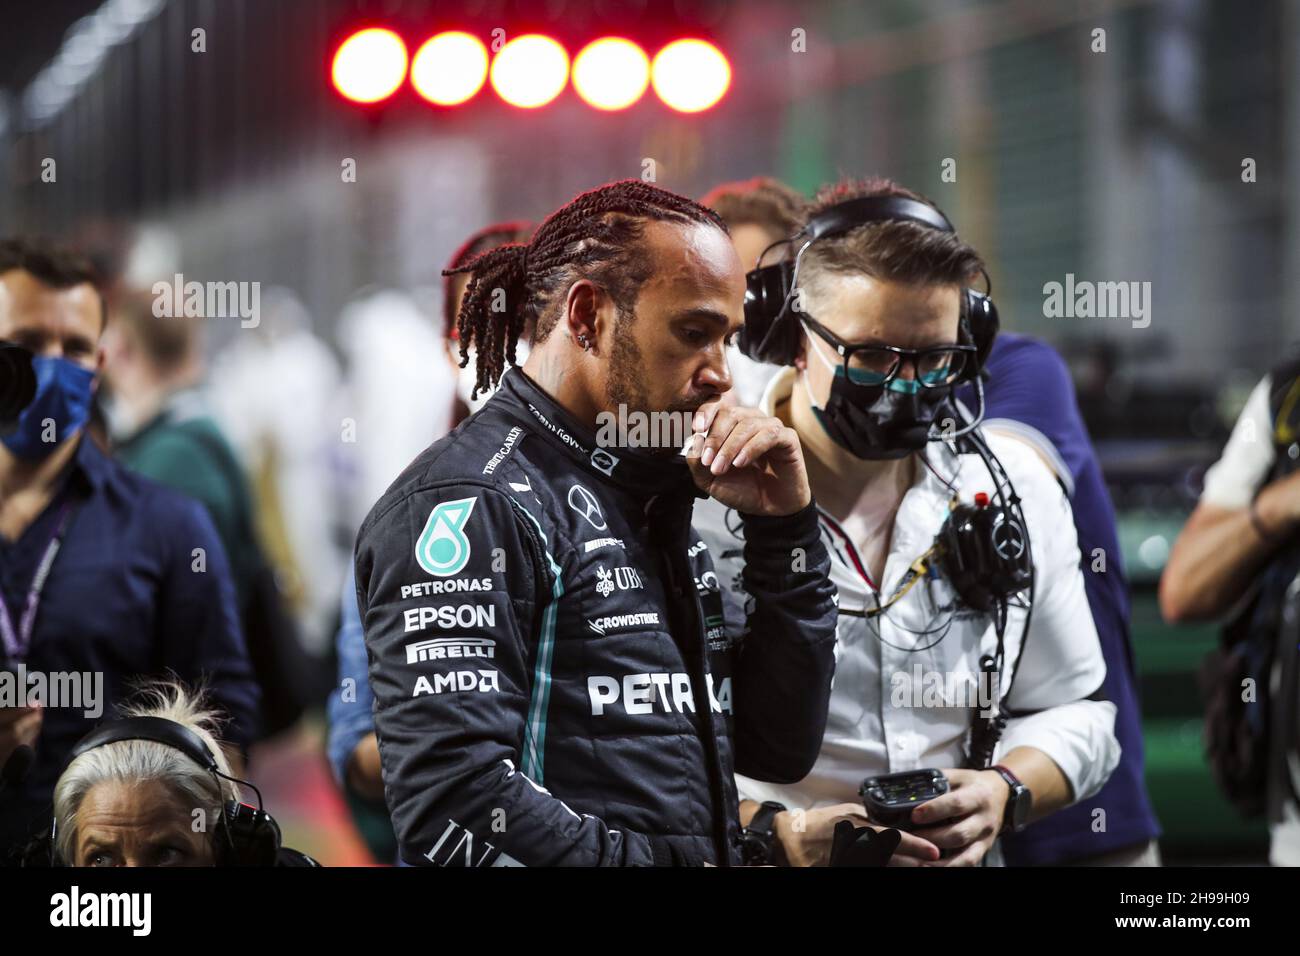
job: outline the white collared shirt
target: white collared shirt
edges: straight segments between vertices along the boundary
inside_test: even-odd
[[[869,618],[862,613],[893,596],[914,561],[931,546],[946,517],[953,492],[921,464],[899,507],[880,589],[871,587],[854,545],[834,518],[822,512],[822,537],[832,555],[831,577],[839,592],[837,662],[828,722],[821,752],[811,773],[796,785],[775,785],[737,775],[739,797],[808,809],[846,802],[860,803],[859,788],[865,777],[910,769],[960,767],[974,711],[963,703],[978,700],[979,659],[997,646],[991,617],[960,607],[950,583],[936,574],[923,578],[884,614]],[[1101,688],[1106,668],[1085,592],[1072,513],[1061,488],[1032,450],[1015,440],[988,434],[986,439],[1022,499],[1036,570],[1036,588],[1027,648],[1008,701],[1011,710],[1033,712],[1010,719],[994,758],[1022,745],[1038,748],[1054,760],[1066,776],[1078,801],[1101,788],[1119,761],[1120,747],[1113,733],[1115,708],[1111,702],[1085,699]],[[741,523],[711,498],[697,503],[692,524],[710,548],[725,596],[743,604]],[[994,498],[994,483],[978,455],[957,455],[948,445],[932,441],[925,451],[931,464],[968,504],[980,490]],[[1004,690],[1020,650],[1024,611],[1013,607],[1005,636]],[[768,415],[791,394],[796,370],[789,368],[770,382],[762,403]],[[870,514],[850,524],[873,526]],[[940,704],[945,690],[952,706]]]

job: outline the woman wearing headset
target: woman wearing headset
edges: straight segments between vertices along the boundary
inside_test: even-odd
[[[79,867],[172,867],[228,865],[317,865],[308,856],[280,847],[278,827],[266,812],[241,804],[238,786],[216,733],[219,715],[206,707],[201,694],[192,694],[178,683],[160,682],[145,686],[137,703],[124,709],[123,720],[108,722],[83,739],[55,786],[51,860]]]

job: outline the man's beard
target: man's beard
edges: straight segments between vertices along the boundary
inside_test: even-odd
[[[607,383],[607,402],[609,407],[616,410],[620,404],[629,411],[648,412],[648,396],[643,375],[642,354],[632,337],[631,317],[621,312],[616,323],[613,345],[610,356]]]
[[[620,405],[624,406],[628,413],[693,412],[702,404],[702,400],[674,402],[668,408],[651,408],[646,383],[647,367],[631,333],[632,315],[620,314],[610,356],[606,392],[608,408],[616,413]],[[672,456],[679,453],[681,448],[646,448],[642,450],[652,455]]]

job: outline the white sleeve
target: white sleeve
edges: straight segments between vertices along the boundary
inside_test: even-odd
[[[1080,700],[1073,703],[1059,705],[1036,714],[1010,721],[997,750],[998,758],[1016,747],[1027,746],[1043,751],[1060,768],[1070,785],[1073,803],[1090,797],[1102,788],[1119,763],[1121,748],[1114,734],[1116,707],[1112,702]]]
[[[997,751],[999,756],[1021,745],[1037,748],[1054,761],[1068,780],[1075,802],[1098,791],[1119,763],[1120,746],[1114,733],[1115,705],[1107,701],[1086,700],[1103,686],[1106,666],[1085,590],[1075,527],[1068,501],[1043,462],[1033,457],[1011,474],[1028,522],[1037,576],[1029,634],[1007,705],[1013,711],[1028,713],[1009,720]]]
[[[1228,509],[1244,508],[1249,506],[1255,494],[1263,484],[1275,460],[1275,452],[1271,436],[1272,426],[1269,404],[1271,376],[1266,375],[1250,394],[1219,460],[1206,471],[1200,502]]]

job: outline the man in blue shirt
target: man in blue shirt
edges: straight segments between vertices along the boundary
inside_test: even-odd
[[[49,824],[52,788],[74,744],[131,691],[131,682],[168,671],[191,686],[205,685],[211,702],[230,720],[223,736],[241,748],[255,739],[258,696],[239,625],[229,565],[210,520],[198,503],[145,480],[110,460],[84,434],[102,357],[98,342],[107,316],[89,264],[63,249],[27,240],[0,240],[0,337],[32,351],[37,390],[13,431],[0,437],[0,793],[0,857]]]
[[[1128,585],[1121,561],[1114,511],[1096,455],[1079,412],[1073,385],[1063,359],[1045,343],[1025,336],[1002,332],[997,335],[987,366],[985,429],[1014,436],[1035,449],[1055,474],[1070,500],[1078,536],[1086,592],[1107,667],[1104,691],[1117,708],[1115,732],[1123,750],[1119,766],[1098,794],[1003,838],[1003,850],[1009,865],[1160,865],[1156,840],[1160,831],[1145,788],[1143,745],[1129,621]],[[967,387],[959,397],[969,409],[976,409],[974,391]]]

